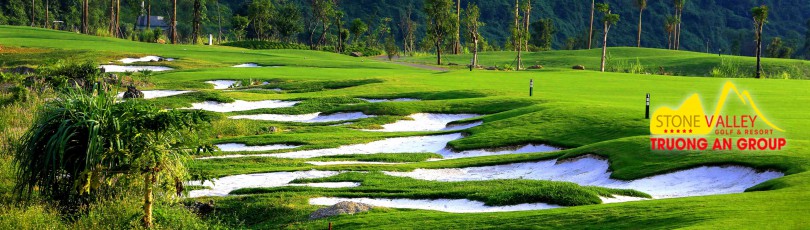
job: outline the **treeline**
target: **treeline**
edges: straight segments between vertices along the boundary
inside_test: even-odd
[[[176,2],[177,42],[188,43],[199,42],[202,35],[213,34],[218,41],[265,40],[304,44],[312,48],[341,50],[360,45],[383,49],[388,35],[404,51],[434,51],[435,45],[427,38],[429,15],[425,12],[425,0],[380,1],[374,0],[339,1],[335,0],[172,0],[168,1],[140,0],[88,0],[87,23],[88,33],[126,38],[151,36],[138,35],[134,28],[137,16],[147,14],[163,16],[168,24],[171,20]],[[763,4],[770,6],[771,15],[763,32],[764,46],[773,45],[772,52],[766,51],[764,56],[801,58],[810,56],[810,41],[807,30],[810,25],[810,5],[802,0],[683,0],[645,1],[645,9],[640,10],[639,1],[599,0],[611,4],[612,12],[622,17],[612,29],[608,46],[635,46],[665,48],[675,45],[684,50],[754,56],[755,46],[751,8]],[[454,14],[464,17],[466,8],[474,3],[479,10],[480,32],[478,39],[481,50],[514,50],[514,11],[516,4],[529,4],[529,45],[533,50],[552,49],[579,49],[602,46],[599,38],[603,29],[599,23],[592,28],[595,34],[590,36],[591,1],[537,0],[533,1],[495,0],[452,1]],[[59,29],[81,32],[84,0],[7,0],[0,3],[0,24],[46,26]],[[472,42],[462,34],[462,51],[469,50]],[[638,34],[639,13],[641,13],[642,33]],[[116,28],[111,30],[111,18],[117,19]],[[167,40],[173,40],[170,31],[164,31]],[[449,51],[459,48],[454,43]],[[673,23],[679,24],[678,28],[672,28]]]

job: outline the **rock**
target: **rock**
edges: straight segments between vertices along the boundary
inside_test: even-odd
[[[343,201],[329,207],[319,209],[311,214],[310,217],[311,220],[341,215],[342,214],[353,214],[362,212],[366,212],[373,208],[373,206],[366,204],[348,201]]]
[[[142,92],[136,89],[137,88],[133,86],[129,86],[128,85],[127,90],[123,95],[124,100],[125,99],[136,98],[144,98],[144,96]]]
[[[528,67],[528,69],[543,69],[544,67],[540,65],[535,65]]]
[[[457,66],[460,64],[454,63],[450,62],[452,63],[448,63],[448,66]]]
[[[362,57],[363,55],[363,53],[359,52],[352,52],[351,51],[350,56],[355,57]]]
[[[6,69],[3,69],[2,72],[7,73],[11,73],[23,75],[28,75],[36,73],[36,70],[32,68],[25,66],[18,66],[18,67]]]
[[[277,127],[273,126],[272,125],[269,129],[270,134],[271,133],[275,133],[279,131],[279,129]]]
[[[209,200],[209,202],[208,203],[204,203],[197,201],[187,206],[186,207],[195,213],[202,216],[207,215],[213,212],[216,208],[213,200]]]
[[[119,79],[118,75],[117,75],[113,73],[109,73],[105,81],[108,84],[118,84],[120,83],[120,79]]]
[[[585,66],[581,65],[577,65],[572,67],[574,68],[572,69],[579,70],[585,70]]]
[[[491,66],[484,69],[488,70],[498,70],[498,68],[493,66]]]

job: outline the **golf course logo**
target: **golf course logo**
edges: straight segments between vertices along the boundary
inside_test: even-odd
[[[755,151],[767,151],[782,150],[787,144],[786,138],[778,136],[786,131],[777,126],[764,116],[747,90],[740,92],[733,83],[727,82],[722,89],[714,111],[710,114],[706,113],[699,94],[695,94],[689,97],[676,109],[665,107],[660,108],[655,111],[650,119],[651,145],[652,150],[732,150]],[[735,113],[722,113],[730,95],[736,95],[743,104],[750,108],[749,112]]]

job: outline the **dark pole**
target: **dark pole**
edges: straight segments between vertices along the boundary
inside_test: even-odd
[[[646,106],[645,119],[650,119],[650,95],[651,94],[647,93],[646,98]]]
[[[533,96],[533,88],[534,82],[533,84],[533,79],[530,79],[530,89],[529,94],[530,92],[530,97]]]

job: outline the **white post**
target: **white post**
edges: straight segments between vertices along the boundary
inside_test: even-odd
[[[209,44],[208,42],[209,46],[212,45],[213,45],[213,35],[211,34],[209,34]]]

